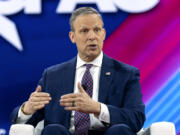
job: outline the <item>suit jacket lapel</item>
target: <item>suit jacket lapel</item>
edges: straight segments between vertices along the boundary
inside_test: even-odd
[[[66,66],[66,70],[64,70],[64,75],[62,79],[63,79],[63,87],[65,91],[65,94],[73,93],[74,89],[74,81],[75,77],[76,65],[76,59],[77,61],[76,57],[74,58],[68,62]]]
[[[62,79],[63,79],[63,87],[62,89],[64,90],[65,94],[73,93],[74,91],[74,81],[75,77],[76,65],[77,58],[76,57],[74,58],[68,62],[66,66],[66,70],[64,70],[64,75]],[[66,119],[67,121],[65,123],[65,127],[69,128],[70,124],[71,111],[67,111]]]
[[[111,82],[112,84],[112,79],[114,70],[113,67],[113,63],[111,59],[105,55],[104,54],[103,59],[101,70],[100,76],[99,89],[99,100],[97,101],[104,103],[106,103],[107,96],[109,91],[108,91],[110,88]]]

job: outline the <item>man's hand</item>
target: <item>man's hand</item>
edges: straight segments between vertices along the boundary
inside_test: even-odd
[[[32,92],[27,102],[25,102],[24,106],[22,111],[26,114],[29,115],[33,114],[35,112],[40,109],[42,109],[45,105],[49,103],[51,99],[50,94],[43,92],[41,92],[41,86],[39,85],[33,93]]]
[[[61,96],[60,103],[60,105],[65,107],[65,110],[73,111],[72,110],[81,112],[86,113],[94,113],[97,117],[100,113],[100,103],[93,100],[92,100],[82,87],[80,83],[78,83],[78,85],[79,93],[67,94],[68,95]],[[74,107],[73,105],[74,103]]]

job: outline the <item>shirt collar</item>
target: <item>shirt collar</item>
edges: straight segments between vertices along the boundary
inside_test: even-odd
[[[90,62],[86,62],[82,60],[79,56],[78,54],[77,59],[76,69],[77,68],[84,66],[86,64],[93,64],[93,66],[101,67],[102,63],[103,55],[102,50],[100,54],[95,60],[94,58],[94,60]]]

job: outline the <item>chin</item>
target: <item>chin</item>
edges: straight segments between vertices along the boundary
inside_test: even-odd
[[[94,58],[98,57],[100,53],[96,53],[98,52],[94,53],[90,53],[89,56],[90,57]]]

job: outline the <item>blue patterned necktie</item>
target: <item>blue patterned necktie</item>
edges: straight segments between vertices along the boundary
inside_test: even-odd
[[[90,125],[90,119],[89,114],[76,111],[74,117],[75,134],[76,135],[88,135],[88,129]],[[92,97],[93,87],[93,81],[90,71],[91,66],[92,68],[92,64],[86,64],[85,67],[86,65],[86,70],[84,74],[82,79],[81,84],[86,92],[90,97]]]

